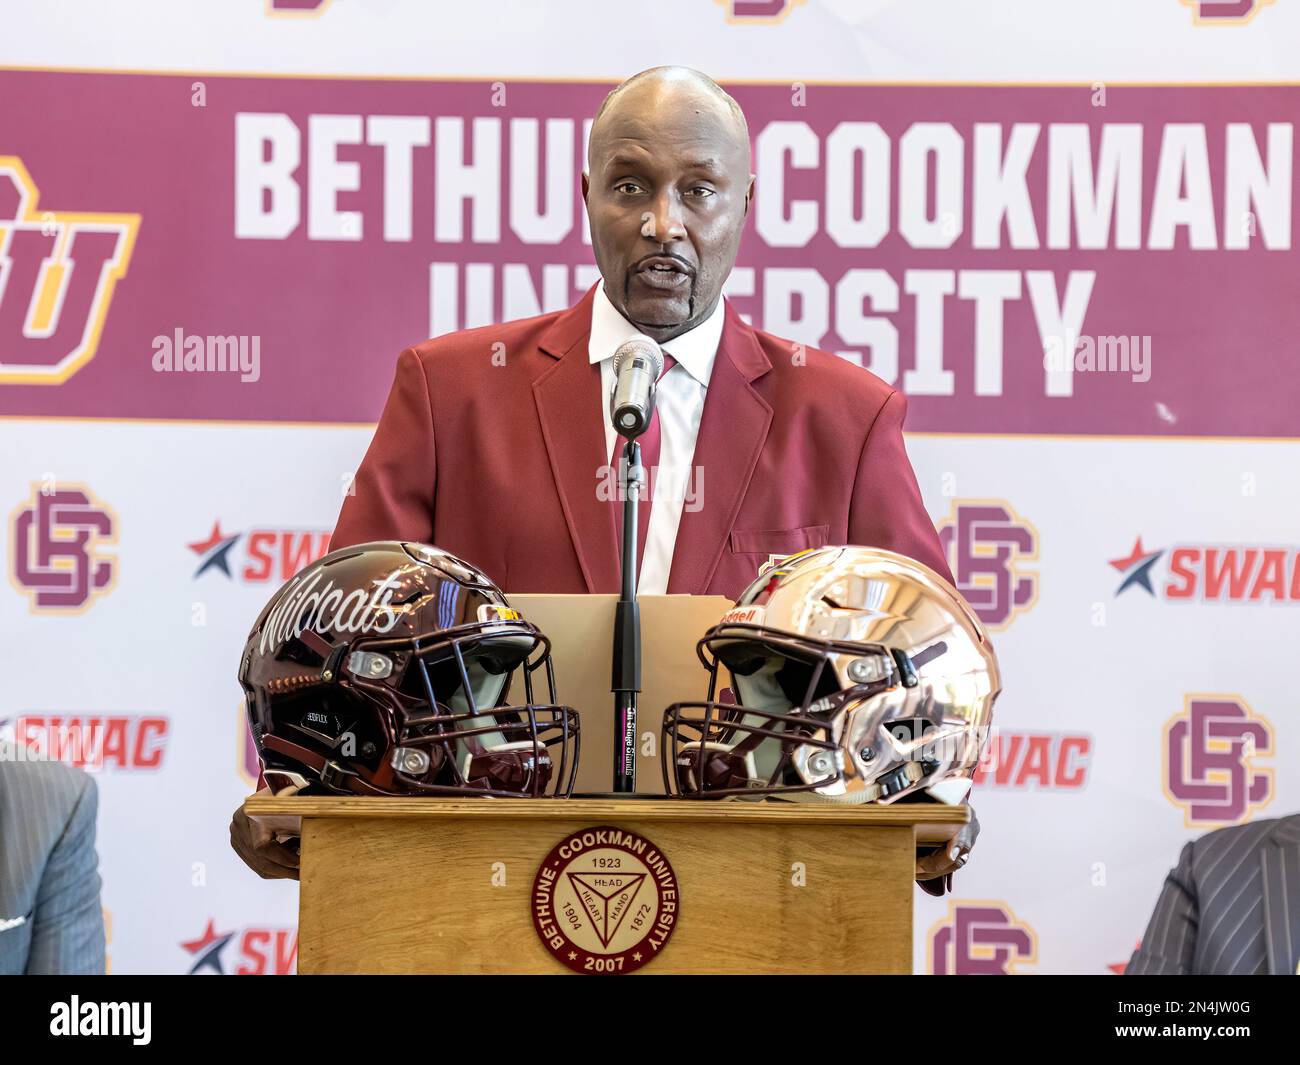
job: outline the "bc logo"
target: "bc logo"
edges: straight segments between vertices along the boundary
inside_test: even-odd
[[[116,579],[116,558],[100,554],[102,547],[116,543],[118,522],[111,509],[98,501],[84,487],[68,485],[46,491],[35,485],[32,498],[13,511],[11,523],[11,579],[30,599],[29,608],[32,613],[72,614],[88,609],[95,597],[108,593]]]
[[[321,15],[330,4],[332,0],[266,0],[266,14],[270,16],[315,17]]]
[[[1186,698],[1184,711],[1166,722],[1162,743],[1164,788],[1167,799],[1183,808],[1185,827],[1217,826],[1244,822],[1253,811],[1269,804],[1273,790],[1273,770],[1255,766],[1254,758],[1273,753],[1273,730],[1269,722],[1252,712],[1245,701],[1235,696],[1193,695]]]
[[[730,23],[753,24],[774,24],[782,21],[798,6],[806,0],[714,0],[727,10],[726,19]]]
[[[91,360],[96,352],[116,283],[126,275],[140,223],[140,215],[38,210],[38,189],[18,157],[0,155],[0,384],[62,384]]]
[[[1010,907],[1003,901],[966,901],[961,903],[949,902],[949,913],[931,928],[928,938],[930,945],[930,972],[936,975],[1014,975],[1016,965],[1032,963],[1037,960],[1035,932],[1026,924],[1017,920]]]
[[[1184,4],[1193,9],[1196,24],[1211,25],[1226,25],[1241,24],[1251,21],[1262,8],[1274,2],[1274,0],[1180,0]]]
[[[1010,623],[1016,613],[1030,609],[1037,598],[1037,573],[1018,571],[1019,562],[1038,558],[1038,537],[1034,527],[1017,515],[1006,502],[995,500],[962,500],[954,503],[952,517],[938,527],[940,541],[953,573],[956,586],[985,625],[995,630]]]

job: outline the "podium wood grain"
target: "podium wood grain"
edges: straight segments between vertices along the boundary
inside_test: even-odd
[[[250,817],[289,832],[300,818],[302,841],[298,964],[300,973],[564,973],[533,930],[531,900],[534,875],[550,849],[573,832],[608,824],[647,837],[668,858],[679,880],[680,908],[673,936],[645,973],[906,973],[911,971],[914,844],[917,839],[944,839],[969,817],[966,808],[917,805],[849,808],[767,803],[597,799],[539,800],[250,797],[244,806]]]

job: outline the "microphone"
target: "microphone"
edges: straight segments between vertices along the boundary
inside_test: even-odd
[[[610,401],[611,421],[616,431],[625,438],[630,440],[640,435],[647,429],[654,414],[654,395],[656,383],[664,368],[664,358],[658,345],[648,338],[639,337],[623,342],[615,352],[613,366],[616,380]]]

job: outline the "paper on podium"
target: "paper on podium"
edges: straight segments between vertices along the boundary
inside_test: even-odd
[[[575,789],[578,793],[607,792],[611,789],[615,746],[613,696],[610,689],[616,595],[551,595],[510,593],[510,603],[550,638],[560,701],[579,710],[581,726],[581,754]],[[637,732],[637,794],[663,794],[661,759],[646,755],[645,733],[653,734],[653,752],[659,751],[663,710],[674,702],[700,700],[707,697],[708,675],[696,655],[696,642],[734,603],[722,596],[650,595],[639,597],[642,631],[642,690],[638,699]]]

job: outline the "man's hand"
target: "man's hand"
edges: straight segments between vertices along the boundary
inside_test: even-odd
[[[970,809],[970,822],[964,825],[942,847],[917,856],[915,871],[915,878],[929,894],[942,895],[948,885],[943,878],[965,865],[981,830],[973,805]]]
[[[264,879],[299,879],[299,856],[294,846],[277,842],[272,832],[245,816],[242,803],[233,815],[230,827],[230,840],[232,848],[246,865]],[[292,795],[301,790],[296,786],[291,786],[273,794],[280,797]],[[256,794],[262,795],[271,793],[271,788],[262,788]]]

